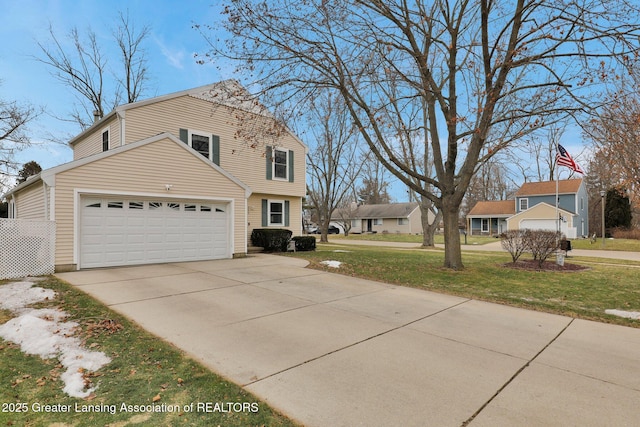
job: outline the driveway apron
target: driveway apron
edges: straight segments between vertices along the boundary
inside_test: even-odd
[[[460,426],[639,425],[640,417],[640,330],[520,309],[360,279],[305,268],[306,260],[262,254],[239,259],[181,263],[79,271],[57,275],[164,339],[171,342],[218,373],[235,382],[298,422],[310,426]]]

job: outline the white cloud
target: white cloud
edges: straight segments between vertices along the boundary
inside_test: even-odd
[[[172,49],[156,36],[152,37],[159,48],[162,54],[166,59],[169,64],[175,68],[182,70],[184,69],[184,64],[186,53],[183,49]]]

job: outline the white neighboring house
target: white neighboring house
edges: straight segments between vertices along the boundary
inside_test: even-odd
[[[418,202],[406,203],[376,204],[354,206],[350,209],[342,210],[336,210],[332,217],[332,224],[340,224],[344,221],[349,221],[351,225],[350,233],[358,234],[361,233],[383,233],[416,234],[422,233],[421,213]],[[340,225],[342,233],[344,231]]]

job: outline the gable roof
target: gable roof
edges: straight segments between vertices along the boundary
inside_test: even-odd
[[[375,204],[369,205],[360,205],[348,216],[352,219],[361,218],[368,218],[372,219],[379,218],[407,218],[412,212],[418,208],[419,204],[415,201],[410,203]]]
[[[257,98],[248,91],[235,79],[230,79],[210,84],[142,100],[118,106],[113,110],[69,141],[69,145],[72,146],[97,129],[103,126],[105,122],[116,116],[123,118],[127,110],[183,96],[189,96],[215,104],[222,105],[271,118],[275,118],[267,108],[257,100]],[[292,132],[287,127],[287,130],[295,140],[299,142],[306,150],[307,146]]]
[[[510,216],[516,213],[515,200],[505,200],[501,201],[481,201],[477,202],[475,206],[471,209],[467,216],[487,216],[491,215],[496,216]]]
[[[543,182],[527,182],[523,184],[515,194],[517,197],[541,195],[556,195],[556,181],[545,181]],[[577,193],[583,181],[582,179],[571,179],[567,180],[558,180],[558,194],[570,194]]]
[[[523,216],[531,216],[533,212],[534,214],[539,211],[542,213],[546,211],[549,215],[544,216],[544,214],[537,219],[556,219],[555,213],[557,209],[553,206],[545,202],[541,202],[524,211],[522,211],[508,218],[508,222]],[[575,213],[562,208],[558,208],[558,212],[564,213],[568,215],[575,215]]]
[[[239,179],[206,158],[170,133],[166,132],[145,139],[96,154],[44,170],[36,175],[7,192],[5,196],[11,195],[32,184],[37,181],[43,181],[48,185],[55,186],[55,176],[59,173],[81,166],[112,156],[149,144],[165,139],[169,139],[180,147],[188,152],[245,190],[246,198],[252,193],[251,189]]]

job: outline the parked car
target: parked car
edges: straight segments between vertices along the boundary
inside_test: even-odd
[[[330,225],[328,229],[328,234],[338,234],[340,233],[340,229],[338,227],[331,225]],[[321,232],[320,228],[316,228],[315,230],[311,231],[310,230],[310,234],[321,234]]]

